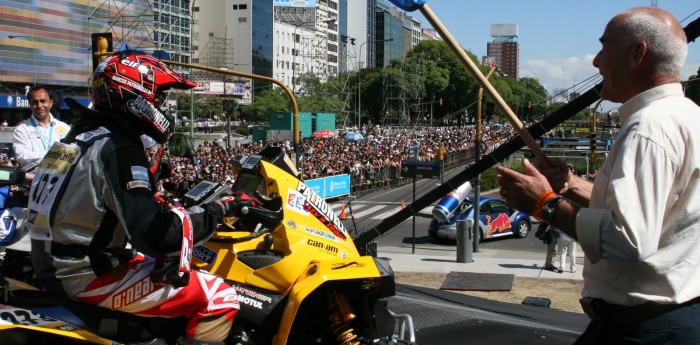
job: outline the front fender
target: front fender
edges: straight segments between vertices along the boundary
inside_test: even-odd
[[[394,273],[386,260],[374,258],[369,256],[362,256],[353,258],[312,263],[308,265],[303,276],[299,278],[290,291],[284,313],[277,334],[273,340],[273,344],[286,344],[289,335],[296,316],[303,301],[323,284],[332,281],[355,280],[365,279],[376,280],[380,287],[379,292],[380,297],[392,296],[395,291]]]

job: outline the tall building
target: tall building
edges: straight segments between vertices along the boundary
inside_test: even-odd
[[[392,14],[394,7],[382,0],[378,0],[376,10],[376,34],[375,38],[376,46],[376,59],[374,67],[381,68],[388,65],[391,60],[404,56],[404,28],[403,19]]]
[[[504,75],[516,78],[519,78],[519,44],[516,40],[518,36],[517,33],[517,24],[491,24],[491,30],[492,42],[487,42],[487,57],[496,65],[498,70]]]
[[[274,13],[274,74],[276,78],[282,80],[296,93],[302,90],[303,86],[300,79],[309,72],[323,82],[338,74],[339,64],[339,0],[326,0],[317,2],[309,0],[292,2],[279,0],[275,2]]]

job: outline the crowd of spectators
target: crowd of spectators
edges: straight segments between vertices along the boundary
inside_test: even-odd
[[[474,125],[457,127],[436,127],[410,131],[379,126],[360,129],[365,139],[356,141],[344,140],[342,134],[326,139],[305,138],[300,143],[299,169],[304,180],[340,174],[350,174],[352,178],[361,180],[370,179],[375,173],[388,167],[399,168],[402,161],[408,159],[408,147],[412,144],[418,144],[419,148],[418,156],[420,161],[434,161],[440,159],[440,153],[447,155],[459,152],[473,151],[476,132]],[[224,183],[233,183],[235,177],[230,168],[230,160],[237,155],[253,154],[262,150],[265,146],[282,146],[292,156],[293,146],[289,141],[264,143],[258,142],[246,144],[234,143],[229,150],[219,141],[206,141],[196,147],[196,166],[189,158],[171,157],[172,177],[165,180],[171,186],[178,186],[188,188],[204,179]],[[515,135],[511,124],[485,124],[482,131],[483,153],[491,151]],[[149,154],[153,156],[153,150],[149,149]]]

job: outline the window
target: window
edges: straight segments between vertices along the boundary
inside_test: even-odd
[[[240,4],[239,7],[239,9],[243,10],[247,9],[247,4]]]
[[[238,20],[239,23],[246,23],[247,21],[247,17],[239,17]]]

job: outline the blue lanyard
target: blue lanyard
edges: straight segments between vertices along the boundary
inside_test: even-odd
[[[45,141],[44,137],[38,126],[38,125],[33,116],[30,119],[39,137],[44,148],[44,150],[48,150],[49,146],[52,142],[53,132],[53,122],[51,121],[49,125],[48,142],[49,143],[45,142]]]

